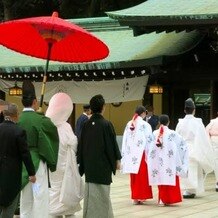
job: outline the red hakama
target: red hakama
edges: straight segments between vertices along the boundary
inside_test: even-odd
[[[131,194],[131,198],[135,200],[144,200],[153,198],[152,189],[149,185],[148,177],[147,164],[145,160],[145,153],[143,153],[142,157],[138,174],[130,174],[130,178]]]
[[[160,199],[164,204],[171,204],[181,202],[182,200],[181,192],[180,187],[179,177],[177,175],[176,178],[176,184],[175,186],[167,185],[158,185],[159,192],[158,201],[159,203]]]

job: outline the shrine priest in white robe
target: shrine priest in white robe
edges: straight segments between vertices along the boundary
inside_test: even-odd
[[[155,139],[155,144],[148,148],[148,156],[147,160],[148,166],[149,181],[150,185],[158,185],[158,204],[162,206],[182,202],[182,197],[180,187],[179,177],[187,177],[188,163],[188,153],[187,144],[179,134],[172,130],[168,128],[169,122],[169,116],[164,114],[159,117],[160,126],[159,129],[153,132]]]
[[[201,118],[194,117],[195,111],[195,105],[192,99],[188,98],[185,102],[185,106],[184,110],[186,114],[184,118],[180,119],[176,127],[176,131],[182,136],[188,145],[189,153],[189,162],[188,177],[181,180],[181,186],[183,190],[183,198],[193,198],[197,195],[201,194],[205,191],[204,186],[204,182],[206,175],[214,170],[215,163],[214,156],[211,143],[207,134]]]

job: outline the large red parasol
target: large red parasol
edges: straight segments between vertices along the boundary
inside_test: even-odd
[[[66,62],[87,62],[99,60],[107,57],[109,53],[109,49],[103,42],[87,31],[76,25],[59,18],[57,12],[54,12],[51,17],[38,17],[22,19],[10,21],[0,24],[0,44],[8,48],[21,53],[24,54],[39,58],[46,59],[46,65],[43,80],[40,103],[40,109],[42,106],[46,82],[47,78],[46,77],[50,60]]]

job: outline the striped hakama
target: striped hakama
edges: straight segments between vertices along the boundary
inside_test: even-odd
[[[114,217],[113,213],[112,208],[110,197],[110,185],[106,185],[91,183],[85,183],[85,193],[83,209],[83,218],[112,218]]]

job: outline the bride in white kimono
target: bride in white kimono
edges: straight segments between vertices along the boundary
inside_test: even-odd
[[[46,116],[50,118],[57,127],[60,141],[59,148],[57,168],[55,172],[50,173],[50,181],[51,187],[49,192],[50,194],[50,199],[49,212],[52,217],[62,217],[62,214],[69,218],[69,217],[73,216],[75,212],[81,210],[80,202],[83,197],[83,182],[79,174],[76,159],[77,143],[78,145],[77,139],[70,125],[67,121],[71,114],[73,110],[73,104],[71,98],[67,94],[63,93],[58,93],[53,96],[49,102],[48,108],[46,112]]]

